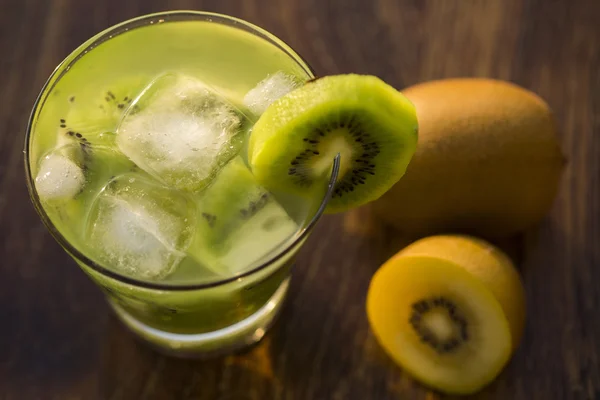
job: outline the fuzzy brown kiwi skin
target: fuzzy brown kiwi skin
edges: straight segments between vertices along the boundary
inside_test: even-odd
[[[428,82],[403,89],[402,93],[416,105],[419,122],[419,144],[404,177],[370,207],[379,220],[414,239],[434,234],[452,232],[470,234],[490,239],[504,238],[536,226],[550,210],[557,192],[566,161],[558,143],[556,122],[548,104],[534,93],[511,83],[489,79],[462,78]]]

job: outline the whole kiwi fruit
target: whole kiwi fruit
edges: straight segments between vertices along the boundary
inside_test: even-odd
[[[459,78],[427,82],[406,88],[402,93],[415,105],[420,129],[417,148],[403,178],[372,205],[373,212],[383,220],[410,235],[416,237],[445,232],[462,232],[493,238],[508,236],[532,226],[541,220],[552,205],[565,161],[556,138],[556,125],[548,104],[534,93],[509,82],[480,78]]]

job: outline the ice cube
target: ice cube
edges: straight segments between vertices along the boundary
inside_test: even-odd
[[[85,178],[83,170],[75,162],[59,151],[55,151],[47,155],[42,159],[38,173],[35,179],[35,184],[39,197],[44,200],[49,200],[67,198],[73,197],[81,191],[85,183]]]
[[[93,252],[98,256],[99,260],[108,267],[135,277],[155,279],[164,277],[174,270],[183,257],[192,237],[193,205],[180,195],[170,190],[156,185],[133,173],[127,173],[111,180],[103,190],[93,204],[87,226],[87,235]]]
[[[267,77],[260,82],[246,94],[243,101],[244,105],[254,113],[258,115],[263,113],[271,103],[288,93],[300,85],[299,79],[279,71],[274,74]]]
[[[117,142],[118,148],[141,168],[172,187],[188,190],[200,190],[208,183],[219,167],[235,154],[239,144],[237,139],[241,122],[240,114],[230,103],[200,81],[184,75],[169,74],[159,78],[149,85],[128,109],[118,129]]]

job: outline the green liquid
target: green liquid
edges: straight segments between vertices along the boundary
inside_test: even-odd
[[[245,143],[256,117],[242,105],[245,94],[268,76],[281,72],[303,81],[311,77],[298,63],[283,51],[260,37],[236,28],[204,21],[181,21],[155,24],[133,29],[108,39],[79,58],[56,83],[44,101],[35,123],[30,148],[31,172],[36,177],[44,157],[63,145],[59,153],[85,166],[85,186],[72,198],[41,202],[51,221],[65,239],[81,252],[107,269],[140,279],[135,272],[109,265],[103,260],[95,242],[89,237],[90,223],[97,211],[96,200],[108,191],[106,184],[116,176],[131,176],[161,188],[166,195],[158,195],[155,204],[184,212],[200,204],[210,189],[184,190],[170,187],[142,169],[120,152],[117,143],[117,130],[124,111],[131,107],[132,99],[152,81],[166,74],[181,74],[201,81],[232,105],[240,119],[237,138],[232,145],[244,160]],[[111,300],[136,320],[161,331],[185,334],[209,332],[231,325],[251,315],[264,305],[289,274],[289,269],[299,245],[272,265],[251,276],[212,288],[192,291],[155,290],[127,284],[99,273],[76,258],[81,267],[103,288]],[[201,283],[221,279],[236,272],[223,266],[231,250],[215,251],[206,248],[205,232],[199,228],[202,218],[190,212],[194,219],[189,232],[190,242],[170,273],[165,276],[140,278],[177,283]],[[272,194],[274,201],[284,209],[294,223],[292,229],[283,229],[280,240],[284,240],[298,229],[313,207],[283,194]],[[240,231],[245,235],[253,236],[256,243],[275,240],[258,226],[255,230]],[[234,261],[242,263],[243,254]],[[210,246],[219,248],[218,240]]]

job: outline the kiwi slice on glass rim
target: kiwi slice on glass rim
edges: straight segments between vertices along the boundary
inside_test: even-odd
[[[333,159],[338,153],[342,156],[339,177],[327,209],[329,213],[345,211],[377,199],[402,177],[416,148],[418,124],[415,109],[411,102],[398,91],[377,77],[366,75],[347,74],[327,76],[310,81],[273,102],[261,116],[253,128],[249,142],[249,162],[256,179],[269,189],[303,194],[312,193],[310,189],[331,165]]]

